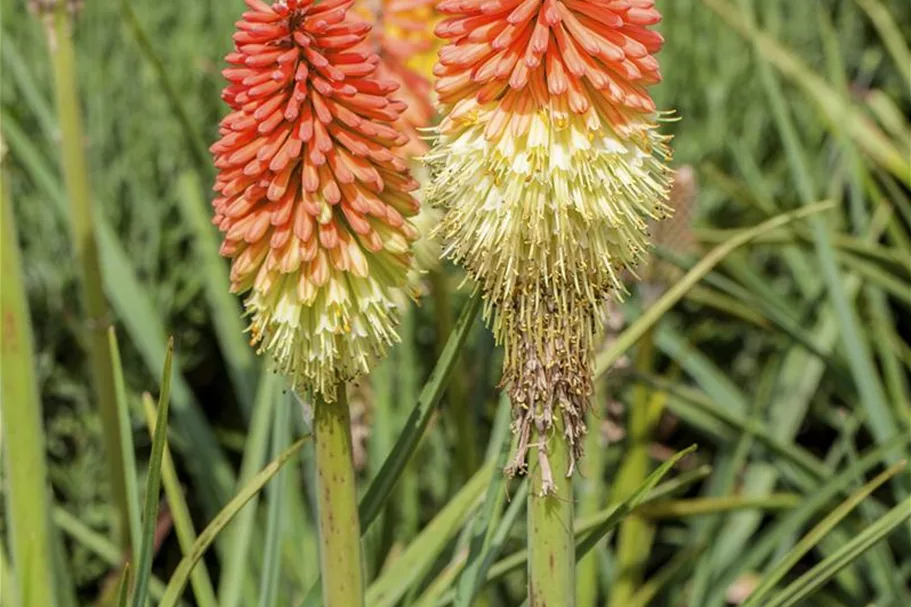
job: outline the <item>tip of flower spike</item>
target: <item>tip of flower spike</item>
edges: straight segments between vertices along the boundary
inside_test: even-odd
[[[293,388],[309,387],[328,401],[334,401],[336,386],[367,373],[377,360],[385,356],[389,346],[398,341],[396,331],[395,302],[377,280],[370,277],[349,276],[329,279],[324,289],[302,288],[285,281],[266,291],[254,290],[245,304],[251,319],[250,330],[253,342],[259,346],[259,351],[271,353],[277,370],[286,374]]]

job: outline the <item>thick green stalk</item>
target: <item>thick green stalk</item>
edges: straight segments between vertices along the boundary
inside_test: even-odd
[[[125,555],[130,551],[129,510],[123,461],[114,369],[106,331],[110,321],[103,290],[98,248],[93,227],[93,214],[83,142],[83,133],[76,79],[75,55],[71,27],[71,19],[66,2],[58,2],[54,13],[53,30],[49,31],[49,49],[54,71],[56,100],[61,139],[61,155],[68,200],[71,229],[75,254],[80,266],[82,298],[86,328],[89,334],[89,358],[95,396],[101,420],[108,472],[115,509],[115,532]]]
[[[534,430],[529,452],[531,475],[531,488],[528,495],[528,594],[530,607],[575,607],[575,544],[573,532],[573,502],[572,479],[565,476],[569,466],[569,447],[564,438],[564,424],[561,416],[556,414],[552,430],[547,436],[541,436]],[[545,496],[542,490],[542,484],[547,475],[539,455],[542,448],[546,454],[546,458],[556,488]]]
[[[320,535],[320,558],[324,604],[328,607],[362,607],[364,603],[364,588],[361,565],[360,529],[357,509],[355,475],[352,454],[350,414],[347,401],[346,388],[343,384],[338,388],[336,401],[331,403],[318,398],[314,405],[313,429],[317,478],[318,510]]]
[[[18,605],[56,605],[50,574],[52,560],[49,530],[48,486],[41,407],[33,362],[35,358],[31,326],[22,276],[22,267],[13,220],[12,208],[5,191],[1,191],[2,213],[0,220],[0,310],[3,319],[0,328],[0,357],[3,363],[0,375],[0,419],[5,430],[3,459],[6,475],[6,519],[16,584],[19,594]],[[7,187],[0,182],[0,191]]]

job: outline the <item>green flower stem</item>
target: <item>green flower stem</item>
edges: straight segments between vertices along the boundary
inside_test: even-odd
[[[572,479],[566,477],[570,459],[569,448],[563,436],[564,428],[562,417],[557,413],[549,436],[541,436],[535,431],[531,441],[532,447],[529,451],[529,466],[531,470],[531,488],[528,495],[528,594],[530,607],[575,607],[575,546],[573,530],[573,502]],[[543,445],[556,487],[551,493],[543,496],[542,481],[545,476],[538,454]]]
[[[352,454],[351,425],[346,392],[346,386],[338,387],[336,402],[330,403],[318,398],[314,404],[313,430],[317,476],[318,509],[320,538],[320,558],[324,604],[328,607],[364,607],[364,588],[361,564],[360,530],[356,497],[355,474]]]
[[[15,591],[4,578],[4,601],[24,606],[56,604],[50,575],[51,547],[49,531],[48,486],[41,407],[33,362],[35,358],[31,325],[22,274],[22,266],[11,205],[6,193],[5,176],[0,175],[0,197],[2,204],[0,243],[0,336],[0,357],[3,363],[0,378],[0,418],[4,430],[3,463],[5,470],[6,517],[8,535],[19,602],[15,601]]]
[[[130,554],[129,510],[124,469],[114,370],[107,334],[109,319],[107,304],[103,293],[99,254],[93,226],[93,214],[83,142],[83,133],[76,79],[75,56],[68,3],[58,1],[53,17],[54,28],[49,32],[49,51],[53,65],[56,99],[61,139],[60,146],[66,189],[70,207],[69,215],[75,254],[80,266],[82,297],[86,327],[89,334],[89,357],[95,397],[100,414],[108,471],[116,514],[115,532],[124,554]]]

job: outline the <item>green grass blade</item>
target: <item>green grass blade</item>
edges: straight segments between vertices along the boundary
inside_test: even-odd
[[[511,497],[510,504],[503,515],[489,544],[480,568],[481,579],[489,582],[488,573],[491,566],[499,555],[511,531],[519,517],[523,513],[526,506],[529,483],[527,479],[523,479]],[[467,557],[466,550],[462,551],[434,581],[415,603],[413,607],[434,607],[438,605],[449,604],[457,598],[457,588],[449,589],[458,576],[462,571]],[[483,599],[478,599],[475,604],[482,604]]]
[[[876,287],[889,295],[897,303],[903,306],[906,311],[911,310],[911,283],[902,280],[895,272],[884,269],[877,264],[868,262],[853,255],[841,253],[836,257],[845,270],[851,271],[861,278],[867,285]]]
[[[162,464],[167,438],[167,423],[170,400],[171,370],[173,357],[173,339],[169,339],[162,373],[157,416],[147,479],[143,511],[142,530],[139,557],[136,566],[136,580],[132,600],[132,607],[145,607],[148,599],[148,583],[152,567],[154,535],[159,509],[159,495],[161,483]]]
[[[418,582],[439,553],[465,521],[473,509],[478,504],[486,486],[495,472],[493,464],[486,464],[460,490],[408,546],[403,554],[378,577],[366,591],[366,604],[372,607],[390,607],[396,604],[414,583]]]
[[[481,306],[481,296],[475,293],[465,306],[427,383],[422,390],[418,401],[407,421],[404,429],[376,477],[370,485],[360,503],[359,512],[362,534],[366,531],[377,516],[414,451],[429,422],[432,413],[441,398],[462,348]]]
[[[911,182],[911,171],[907,157],[896,146],[866,115],[843,97],[789,50],[767,34],[759,30],[726,0],[701,0],[717,13],[740,35],[754,43],[765,58],[773,64],[779,71],[800,88],[821,110],[830,124],[845,126],[857,145],[899,179],[906,183]]]
[[[837,474],[826,477],[826,482],[809,489],[809,494],[797,508],[789,512],[767,530],[753,539],[748,547],[739,555],[738,559],[717,576],[707,604],[724,604],[724,595],[727,589],[741,572],[753,570],[760,566],[764,560],[768,558],[785,539],[798,533],[801,528],[840,494],[847,492],[854,482],[855,478],[862,476],[869,470],[881,462],[883,454],[896,447],[907,446],[909,441],[906,437],[897,437],[890,443],[872,448],[857,461]]]
[[[863,338],[859,320],[844,285],[835,258],[828,227],[819,217],[811,217],[808,221],[814,243],[823,280],[827,288],[833,310],[838,321],[841,339],[846,351],[850,368],[861,397],[861,404],[866,410],[871,431],[878,442],[883,443],[895,434],[895,424],[867,344]],[[785,149],[790,169],[801,203],[805,206],[811,204],[815,197],[815,187],[804,150],[780,86],[766,63],[760,62],[760,73],[765,90],[769,98],[773,117]],[[898,455],[892,455],[893,462]],[[758,40],[753,40],[759,46]]]
[[[631,512],[644,501],[647,496],[655,487],[671,470],[682,458],[696,451],[697,447],[694,445],[688,448],[676,453],[647,476],[639,487],[632,493],[617,504],[603,520],[599,521],[577,546],[576,553],[576,559],[581,558],[598,544],[600,540],[615,527]]]
[[[219,584],[218,595],[220,607],[238,607],[241,603],[242,592],[245,581],[250,579],[248,569],[252,539],[256,521],[257,504],[259,497],[257,493],[244,508],[236,515],[236,520],[224,531],[227,535],[225,558]],[[264,369],[260,379],[253,414],[241,464],[238,483],[241,487],[252,480],[256,473],[266,464],[268,453],[269,427],[278,398],[277,377],[271,370]]]
[[[583,519],[577,519],[574,523],[574,532],[577,544],[576,550],[577,558],[581,559],[584,555],[579,555],[579,546],[588,534],[608,522],[608,533],[623,519],[617,514],[621,504],[613,504],[604,509]],[[707,466],[682,474],[677,477],[659,485],[647,493],[639,504],[643,506],[686,488],[695,483],[704,479],[711,471]],[[527,551],[523,549],[513,553],[495,562],[489,569],[485,583],[490,583],[524,566],[527,561]],[[438,602],[438,606],[448,605],[456,598],[454,590],[443,595]],[[504,522],[501,526],[502,533],[498,530],[497,537],[504,540],[508,530],[503,526],[508,518],[504,516]],[[528,484],[523,483],[519,490],[527,492]],[[517,509],[515,516],[522,510]]]
[[[827,515],[821,522],[808,533],[786,554],[784,558],[773,566],[764,577],[760,584],[743,604],[743,607],[758,607],[792,568],[826,535],[878,487],[907,467],[907,462],[901,462],[892,466],[873,479]]]
[[[899,336],[895,329],[897,327],[896,320],[883,294],[877,291],[868,293],[869,312],[872,326],[871,336],[882,367],[886,388],[889,394],[889,401],[895,409],[896,419],[906,421],[911,420],[911,388],[908,375],[901,371],[899,356],[896,351],[896,346]]]
[[[693,419],[694,408],[697,413],[707,414],[713,420],[720,421],[723,425],[740,433],[747,433],[755,437],[777,455],[786,459],[798,469],[816,479],[822,479],[829,474],[828,468],[805,449],[778,439],[763,423],[753,419],[746,419],[741,415],[730,411],[698,391],[688,387],[676,385],[659,378],[636,376],[636,380],[644,381],[679,398],[670,400],[667,407],[678,415],[687,420]]]
[[[885,46],[892,58],[898,71],[905,80],[906,86],[911,87],[911,72],[908,68],[911,63],[911,52],[906,41],[907,29],[904,34],[890,13],[890,9],[879,0],[856,0],[856,2],[867,14],[882,39]]]
[[[484,564],[489,555],[499,520],[500,510],[506,497],[506,475],[495,473],[492,481],[487,489],[484,503],[473,522],[469,553],[457,585],[457,598],[455,603],[459,607],[470,607],[473,603],[486,573]],[[509,434],[508,430],[511,417],[511,409],[508,397],[503,393],[501,397],[492,432],[492,444],[497,436],[505,438]],[[499,453],[495,460],[495,470],[501,470],[505,467],[511,441],[501,439]]]
[[[49,506],[48,483],[42,410],[34,364],[34,343],[22,271],[22,265],[11,202],[7,193],[6,172],[0,173],[0,202],[2,206],[0,244],[0,310],[3,320],[0,347],[3,368],[0,374],[0,416],[5,430],[4,461],[6,489],[6,520],[16,583],[22,605],[55,605],[54,587],[49,576],[51,559],[51,540],[48,526]]]
[[[802,496],[789,493],[783,493],[757,497],[748,497],[732,495],[717,497],[706,497],[664,501],[637,508],[637,514],[643,517],[653,519],[660,519],[664,518],[673,519],[746,510],[757,510],[771,512],[782,510],[791,510],[802,502]]]
[[[163,92],[173,112],[181,126],[180,130],[184,137],[186,146],[198,167],[205,175],[212,175],[213,169],[206,145],[195,123],[191,120],[174,84],[170,78],[165,64],[155,51],[149,38],[141,22],[133,9],[131,0],[120,0],[122,19],[131,30],[144,58],[149,64],[159,81]]]
[[[595,383],[592,406],[588,414],[587,425],[589,430],[584,439],[584,449],[585,457],[579,462],[581,482],[577,483],[576,493],[578,502],[577,517],[586,517],[596,513],[603,506],[606,496],[605,469],[607,465],[607,444],[601,426],[602,418],[607,410],[608,400],[611,396],[605,386],[605,380]],[[595,607],[597,603],[598,585],[598,554],[591,553],[579,561],[577,568],[577,586],[576,599],[578,607]]]
[[[117,600],[116,603],[117,607],[127,607],[129,603],[130,573],[130,569],[129,564],[125,564],[118,586]]]
[[[54,585],[54,589],[56,596],[56,607],[80,607],[77,597],[77,590],[67,553],[66,546],[61,531],[51,524],[49,528],[52,554],[51,575]]]
[[[278,585],[281,568],[280,542],[285,519],[282,507],[284,489],[288,468],[282,467],[266,490],[268,503],[265,532],[265,544],[263,554],[263,572],[260,582],[259,607],[274,607],[278,600]],[[272,457],[278,457],[289,444],[289,414],[287,402],[277,402],[273,408],[272,449]]]
[[[190,550],[197,538],[193,525],[191,515],[182,491],[175,467],[166,442],[163,449],[161,474],[166,496],[179,544],[184,555]],[[194,570],[191,576],[191,583],[198,607],[218,607],[210,576],[204,564]],[[146,393],[142,398],[145,417],[149,432],[154,442],[158,413],[150,395]]]
[[[473,583],[465,588],[472,594],[478,594],[480,586],[472,588],[474,579],[482,581],[489,566],[498,553],[521,508],[514,500],[527,497],[528,480],[524,478],[517,491],[518,497],[512,496],[513,501],[502,521],[500,511],[507,496],[508,479],[495,471],[503,469],[510,449],[514,448],[515,440],[509,441],[511,412],[508,395],[501,391],[498,407],[484,455],[484,463],[495,467],[494,477],[487,489],[485,499],[472,524],[464,527],[456,542],[454,554],[446,568],[430,583],[418,599],[413,602],[413,607],[432,607],[445,594],[455,582],[456,588],[451,592],[456,593],[468,575]],[[478,598],[482,605],[485,599]],[[413,587],[410,595],[417,590]],[[406,596],[406,604],[411,604]]]
[[[834,208],[834,202],[823,201],[800,210],[779,215],[752,228],[746,229],[711,250],[682,278],[678,281],[625,330],[617,338],[604,352],[598,355],[596,362],[596,378],[606,372],[614,363],[673,307],[695,285],[727,256],[739,247],[764,234],[775,230],[796,220]]]
[[[76,53],[73,38],[73,16],[66,6],[55,4],[48,14],[48,45],[53,71],[58,125],[60,129],[59,150],[68,205],[68,217],[75,260],[78,265],[84,333],[87,339],[93,394],[101,423],[106,465],[114,507],[112,511],[115,532],[126,554],[129,550],[129,516],[122,456],[123,449],[115,389],[114,371],[105,328],[110,322],[108,304],[105,297],[98,240],[93,220],[97,205],[90,194],[89,174],[81,112],[82,105],[78,89]]]
[[[93,219],[100,251],[105,288],[111,304],[126,329],[126,333],[138,349],[148,369],[158,372],[164,364],[166,333],[151,297],[143,287],[129,263],[130,257],[103,214],[97,213]],[[207,512],[214,514],[220,505],[226,501],[235,482],[233,472],[182,374],[175,373],[172,385],[175,435],[180,440],[176,446],[187,450],[186,466],[200,490],[200,497]],[[50,169],[30,138],[18,125],[14,117],[4,110],[0,124],[5,139],[36,185],[46,193],[62,216],[66,214],[67,199],[59,180]]]
[[[869,526],[834,553],[792,583],[773,597],[764,607],[790,607],[801,604],[808,597],[818,590],[839,571],[858,558],[877,543],[885,538],[899,526],[907,522],[911,516],[911,498],[908,498],[894,507],[872,525]]]
[[[127,399],[125,384],[118,341],[114,327],[109,327],[108,332],[108,340],[114,373],[115,395],[116,393],[122,451],[119,455],[123,460],[124,484],[126,489],[129,538],[131,549],[131,562],[138,563],[138,558],[141,534],[141,515],[137,482],[135,452],[129,406]]]
[[[685,571],[693,567],[705,549],[705,544],[684,548],[674,556],[671,561],[660,570],[651,578],[639,587],[635,594],[631,596],[628,602],[624,603],[625,607],[648,607],[653,604],[660,591],[676,577],[680,576]]]
[[[611,494],[614,499],[622,499],[632,494],[644,481],[651,466],[649,448],[653,440],[653,434],[665,408],[667,395],[659,391],[651,392],[644,386],[638,386],[633,389],[632,404],[627,417],[627,440],[622,460],[617,470],[615,483]],[[624,604],[632,597],[642,580],[654,539],[655,529],[651,523],[636,516],[629,516],[621,523],[618,533],[615,558],[616,574],[612,580],[609,600],[611,604]],[[654,328],[640,340],[634,359],[634,365],[640,373],[650,373],[654,367],[656,358],[655,333]]]
[[[119,548],[108,539],[94,530],[64,509],[58,506],[52,510],[51,517],[54,524],[59,530],[84,547],[110,567],[115,569],[123,566],[123,560]],[[150,579],[150,596],[156,600],[160,600],[164,593],[165,585],[159,578],[153,575]]]
[[[5,607],[21,607],[21,602],[19,598],[18,590],[15,585],[13,574],[9,566],[9,561],[5,544],[4,539],[0,536],[0,588],[4,588],[4,593]]]
[[[169,581],[159,607],[172,607],[177,604],[185,588],[191,572],[222,530],[230,523],[237,514],[269,481],[289,460],[296,456],[305,443],[311,437],[307,436],[298,440],[251,479],[217,515],[200,534],[190,553],[183,557]]]
[[[8,35],[4,33],[0,46],[3,61],[8,70],[9,78],[14,81],[26,102],[26,106],[34,113],[44,137],[49,141],[54,141],[56,136],[56,119],[44,93],[38,90],[36,79],[30,70],[16,46]]]

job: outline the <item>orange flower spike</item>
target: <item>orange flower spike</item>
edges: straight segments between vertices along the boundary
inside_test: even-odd
[[[624,269],[633,270],[648,247],[647,220],[665,217],[669,178],[667,138],[656,131],[661,117],[646,88],[662,79],[654,56],[664,40],[648,27],[661,21],[654,0],[441,0],[436,9],[446,17],[434,30],[446,42],[434,71],[442,116],[437,144],[426,157],[435,175],[426,199],[447,212],[438,229],[444,241],[444,253],[463,265],[486,293],[488,318],[495,312],[494,334],[507,351],[503,379],[510,385],[520,435],[527,439],[529,423],[549,429],[556,395],[575,457],[580,456],[584,413],[591,389],[591,358],[601,307],[608,296],[625,291],[619,278]],[[515,468],[524,466],[525,444],[521,445]]]
[[[371,27],[348,16],[352,0],[289,0],[267,4],[259,0],[245,0],[249,9],[236,24],[235,50],[225,58],[230,65],[223,73],[228,82],[222,96],[233,111],[222,120],[219,140],[211,148],[219,174],[215,182],[214,222],[225,235],[221,253],[232,259],[232,292],[247,293],[245,306],[251,318],[252,343],[273,356],[279,369],[289,375],[294,387],[309,387],[331,401],[337,384],[365,373],[396,339],[394,291],[405,284],[415,232],[410,220],[418,211],[418,201],[409,193],[418,187],[401,159],[389,150],[407,144],[407,137],[393,128],[405,105],[388,97],[399,85],[377,75],[378,56],[360,48]]]

